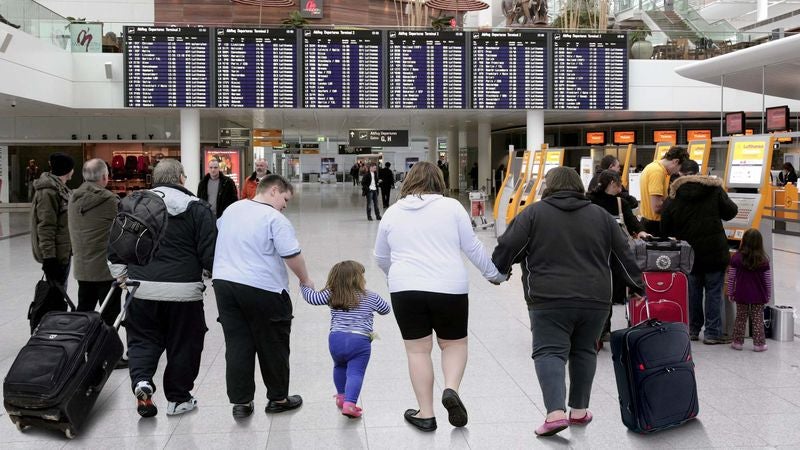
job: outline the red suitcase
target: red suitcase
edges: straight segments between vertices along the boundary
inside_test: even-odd
[[[663,322],[682,322],[688,326],[689,321],[688,308],[688,280],[685,274],[681,272],[644,272],[642,275],[646,288],[645,296],[636,300],[629,301],[627,307],[629,326],[634,326],[649,319],[657,319]]]

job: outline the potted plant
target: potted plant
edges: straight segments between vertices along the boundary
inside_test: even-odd
[[[283,25],[288,28],[293,28],[297,29],[302,28],[309,24],[308,20],[301,15],[299,11],[292,11],[287,18],[282,21]]]
[[[650,59],[653,54],[653,44],[646,39],[652,35],[649,29],[640,28],[629,32],[629,41],[631,44],[630,52],[633,59]]]
[[[432,19],[431,24],[432,28],[437,31],[441,31],[446,30],[452,28],[454,16],[443,16]]]

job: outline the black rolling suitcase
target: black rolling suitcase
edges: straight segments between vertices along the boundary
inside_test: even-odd
[[[117,333],[125,307],[113,326],[105,325],[100,314],[108,303],[114,290],[113,286],[98,312],[49,312],[44,316],[26,345],[20,350],[3,383],[4,405],[9,417],[19,430],[32,426],[54,429],[64,432],[68,438],[73,438],[87,418],[103,387],[123,353],[123,345]],[[132,297],[137,285],[130,283],[133,287],[126,300],[126,306]]]
[[[699,411],[696,383],[689,336],[685,324],[648,320],[634,327],[611,332],[612,355],[623,423],[634,432],[648,433],[676,426],[696,417]]]

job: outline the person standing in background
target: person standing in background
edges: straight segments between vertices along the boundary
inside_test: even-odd
[[[254,161],[255,170],[251,176],[246,179],[241,198],[246,199],[251,199],[255,197],[258,184],[261,179],[272,173],[268,169],[267,161],[262,158]]]
[[[211,205],[211,209],[216,217],[221,217],[226,208],[238,200],[237,189],[233,180],[222,173],[220,169],[220,162],[216,159],[212,159],[208,164],[208,172],[199,183],[197,190],[198,197],[206,201]]]
[[[470,176],[471,180],[472,188],[473,191],[477,191],[479,183],[478,180],[479,175],[478,166],[477,162],[475,163],[474,163],[470,171]]]
[[[366,210],[368,220],[372,222],[372,207],[374,206],[376,218],[380,221],[381,215],[377,199],[378,191],[378,187],[380,183],[380,179],[377,173],[377,163],[370,163],[368,172],[364,174],[361,180],[362,192],[362,196],[366,197],[367,201]]]
[[[391,190],[395,187],[394,178],[394,174],[391,168],[391,163],[386,162],[383,168],[379,170],[380,188],[383,207],[385,209],[389,207]]]
[[[45,172],[33,183],[35,190],[31,210],[31,240],[33,255],[36,261],[42,264],[42,268],[48,280],[59,284],[65,288],[69,272],[72,252],[68,221],[68,207],[71,191],[66,184],[72,177],[74,170],[74,161],[69,155],[62,153],[54,153],[50,155],[50,172]]]
[[[505,175],[505,166],[501,163],[497,168],[495,172],[495,176],[494,180],[495,186],[495,196],[499,196],[502,185]]]
[[[26,199],[32,203],[35,191],[34,186],[35,181],[40,177],[41,171],[37,165],[35,159],[31,159],[26,170],[26,183],[28,195]]]

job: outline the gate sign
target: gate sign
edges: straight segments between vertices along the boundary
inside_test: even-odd
[[[383,147],[408,147],[409,140],[408,137],[408,130],[386,130],[364,129],[353,129],[349,131],[349,146],[370,147],[374,146]]]

